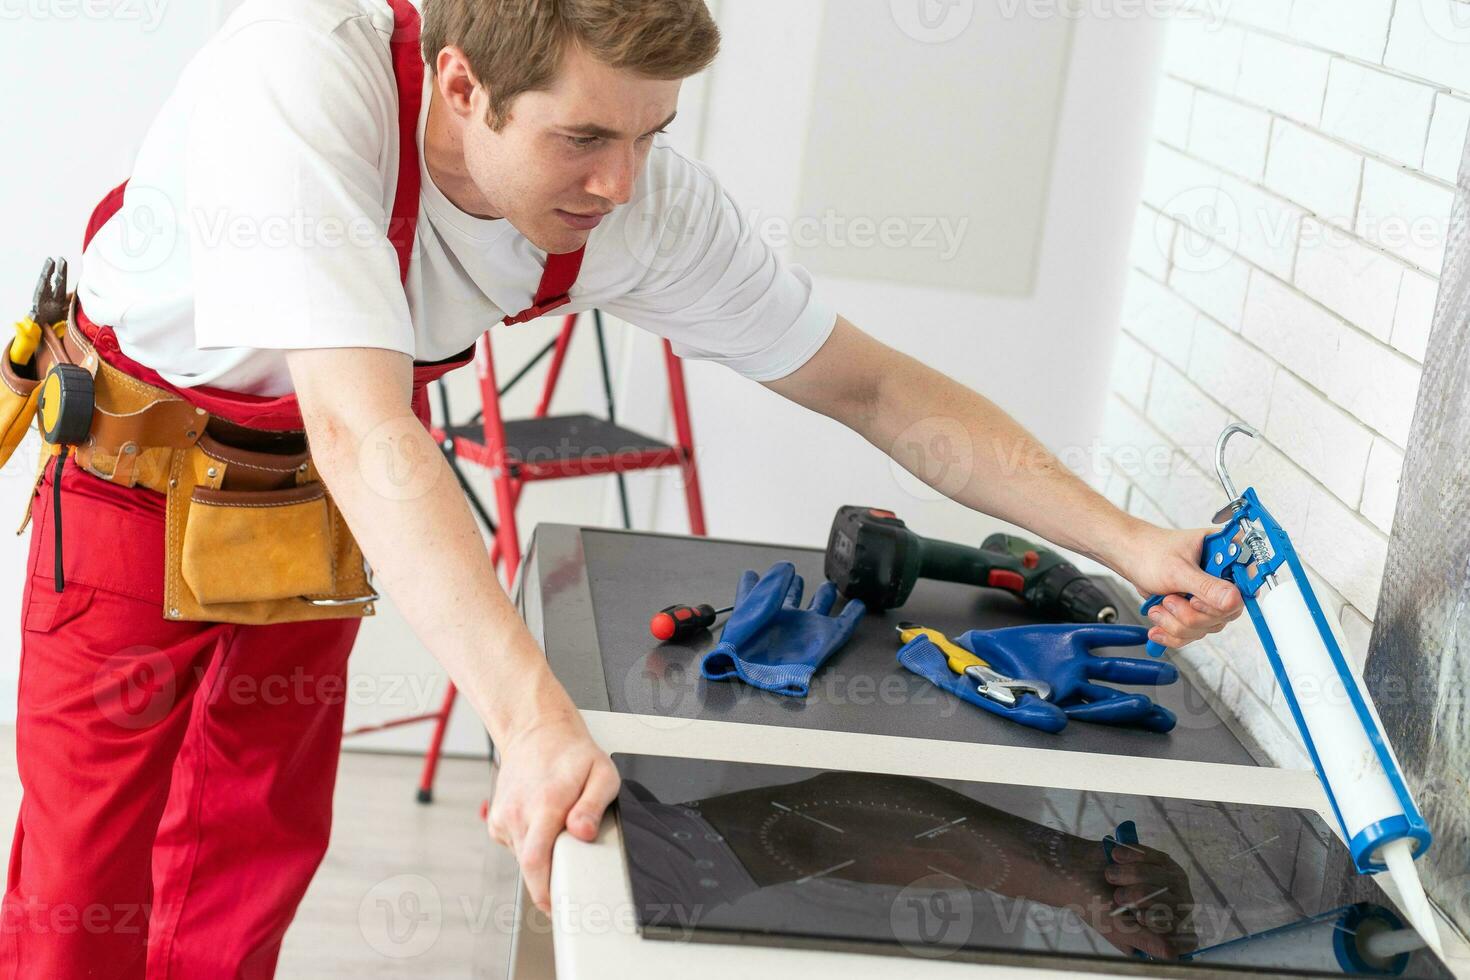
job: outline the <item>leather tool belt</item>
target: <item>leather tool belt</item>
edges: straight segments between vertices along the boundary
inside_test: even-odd
[[[174,620],[260,624],[373,615],[376,598],[361,550],[311,461],[305,431],[270,431],[241,426],[213,416],[171,392],[133,377],[103,360],[77,325],[74,294],[65,326],[42,325],[42,341],[33,360],[22,368],[11,363],[8,345],[0,354],[0,466],[9,458],[35,413],[41,383],[51,366],[61,361],[82,366],[94,377],[95,406],[88,438],[71,449],[75,463],[93,476],[124,487],[142,487],[166,495],[164,617]],[[48,461],[67,448],[44,442],[35,483],[38,487]],[[20,530],[29,522],[30,502]]]

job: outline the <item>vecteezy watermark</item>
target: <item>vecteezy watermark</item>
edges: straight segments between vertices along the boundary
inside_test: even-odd
[[[735,243],[742,246],[757,238],[771,248],[917,251],[937,262],[952,262],[961,254],[971,226],[970,215],[845,212],[836,208],[791,216],[741,209],[715,187],[655,187],[618,210],[622,243],[635,263],[656,273],[683,274],[709,253],[710,238],[736,228]],[[112,261],[129,271],[140,272],[160,266],[171,256],[181,235],[199,252],[237,252],[345,250],[376,252],[386,247],[390,223],[362,216],[325,215],[299,209],[267,214],[212,207],[183,208],[159,188],[129,184],[123,208],[107,229],[118,238]]]
[[[130,181],[125,191],[122,207],[99,231],[99,235],[116,235],[116,246],[107,250],[109,261],[124,272],[141,273],[159,268],[173,255],[178,243],[180,232],[177,210],[171,197],[159,188]]]
[[[0,0],[0,20],[68,21],[83,20],[139,24],[144,32],[150,32],[159,27],[169,0]]]
[[[94,702],[103,716],[114,725],[125,730],[139,731],[151,728],[165,718],[174,707],[179,694],[175,667],[165,652],[155,647],[141,645],[124,648],[105,660],[94,675],[93,686]]]
[[[931,253],[937,262],[952,261],[962,248],[970,222],[969,216],[911,216],[889,215],[879,217],[863,215],[847,216],[829,208],[820,215],[804,215],[792,219],[775,216],[762,216],[757,209],[750,214],[757,233],[770,247],[780,249],[790,245],[805,249],[865,250],[880,247],[892,250],[915,250]]]
[[[623,687],[624,702],[629,711],[641,717],[649,726],[659,730],[668,730],[687,726],[697,717],[701,694],[701,676],[699,662],[704,654],[693,654],[671,648],[660,647],[653,650],[625,672]]]
[[[662,903],[602,902],[577,902],[553,895],[549,917],[518,907],[514,897],[458,893],[441,889],[431,878],[415,872],[391,876],[374,884],[361,898],[358,911],[359,931],[370,948],[391,959],[408,959],[428,953],[446,932],[478,936],[492,934],[508,936],[520,932],[538,935],[637,935],[640,921],[668,930],[685,931],[705,913],[704,905],[671,905]]]
[[[1388,251],[1443,252],[1448,235],[1449,213],[1426,215],[1411,215],[1377,212],[1365,207],[1358,214],[1355,229],[1357,236]],[[1341,247],[1342,243],[1351,239],[1352,235],[1337,226],[1354,227],[1351,222],[1330,219],[1323,222],[1309,222],[1303,225],[1301,243],[1303,248],[1320,246]]]
[[[996,0],[1001,17],[1010,20],[1022,15],[1032,20],[1064,19],[1068,20],[1133,21],[1148,19],[1164,21],[1176,18],[1190,18],[1202,20],[1210,30],[1224,24],[1226,9],[1232,0]]]
[[[1327,215],[1304,221],[1299,210],[1284,206],[1243,207],[1227,188],[1196,186],[1180,191],[1161,207],[1152,235],[1157,249],[1178,268],[1188,272],[1209,273],[1225,266],[1248,239],[1262,249],[1278,251],[1295,246],[1305,249],[1348,247],[1366,241],[1390,252],[1442,250],[1448,234],[1448,214],[1407,215],[1376,212],[1365,208],[1357,215]]]
[[[400,503],[418,500],[432,492],[449,469],[436,449],[422,439],[422,425],[409,415],[389,419],[372,428],[363,439],[357,458],[359,474],[366,486],[381,499]]]
[[[315,215],[302,211],[265,215],[235,213],[228,209],[199,209],[191,210],[196,242],[207,249],[227,245],[235,249],[262,248],[332,249],[346,247],[366,248],[380,246],[386,237],[387,223],[362,216]]]
[[[974,897],[965,885],[951,876],[934,874],[919,879],[902,889],[890,906],[890,927],[902,946],[911,953],[925,957],[942,957],[967,944],[970,940],[976,921]]]
[[[184,207],[165,189],[131,180],[125,190],[123,203],[116,215],[105,224],[99,235],[116,237],[107,243],[106,253],[110,262],[125,272],[146,272],[160,267],[172,257],[182,237],[197,251],[229,250],[239,252],[288,249],[299,251],[352,249],[369,252],[386,248],[391,220],[314,213],[301,209],[266,214],[236,211],[226,207]]]
[[[371,948],[384,956],[397,959],[411,958],[428,952],[439,938],[444,919],[442,901],[439,891],[432,880],[420,874],[401,874],[378,882],[364,896],[359,905],[358,918],[360,933]]]
[[[152,912],[151,903],[91,903],[45,902],[33,896],[7,898],[0,924],[0,934],[59,935],[145,935]]]
[[[1216,656],[1202,644],[1195,644],[1182,651],[1170,651],[1170,659],[1178,665],[1182,660],[1185,665],[1181,671],[1188,679],[1158,686],[1146,692],[1155,703],[1173,713],[1176,720],[1176,730],[1207,731],[1221,727],[1224,723],[1201,684],[1209,679],[1190,664],[1202,659]]]
[[[424,712],[440,700],[445,679],[438,673],[357,674],[350,677],[339,671],[310,672],[298,663],[287,672],[229,674],[215,679],[206,688],[207,666],[198,663],[177,669],[162,650],[147,646],[133,646],[122,650],[105,660],[93,677],[93,697],[101,715],[116,727],[132,731],[146,730],[166,719],[181,701],[197,696],[239,707],[279,708],[289,706],[309,708],[344,706],[403,709],[416,714]]]
[[[890,905],[890,926],[895,937],[909,952],[926,957],[945,957],[969,945],[992,945],[1002,936],[1031,937],[1040,935],[1064,940],[1068,937],[1097,936],[1124,952],[1137,948],[1139,939],[1148,936],[1194,937],[1202,930],[1214,936],[1229,927],[1231,911],[1188,901],[1137,908],[1116,906],[1109,894],[1079,892],[1075,901],[1055,905],[999,892],[946,874],[932,874],[916,880],[902,890]]]
[[[1456,44],[1470,44],[1470,4],[1461,0],[1419,0],[1419,8],[1426,24],[1432,32],[1444,39]]]
[[[1212,31],[1225,23],[1227,10],[1232,0],[995,0],[997,15],[1003,20],[1025,19],[1039,21],[1059,19],[1108,21],[1167,20],[1175,18],[1201,19]],[[976,11],[976,0],[890,0],[890,15],[901,32],[913,40],[928,44],[946,43],[962,35],[973,23]]]
[[[951,262],[960,253],[971,223],[968,215],[850,214],[831,207],[819,213],[792,216],[765,214],[758,209],[740,210],[729,197],[710,188],[654,187],[628,205],[623,221],[623,243],[636,263],[658,273],[680,273],[692,267],[708,250],[708,239],[718,228],[738,228],[737,243],[744,245],[753,235],[773,249],[787,248],[845,250],[887,249],[920,251],[932,256],[935,262]]]
[[[1241,234],[1241,215],[1235,201],[1215,187],[1188,188],[1169,200],[1161,210],[1160,218],[1155,221],[1154,240],[1161,253],[1177,267],[1189,272],[1207,272],[1220,268],[1239,245]]]
[[[972,437],[962,421],[953,416],[933,416],[919,420],[904,428],[894,440],[888,452],[890,471],[901,489],[918,500],[937,500],[943,497],[953,497],[969,485],[975,473],[975,454]]]
[[[657,647],[624,674],[623,693],[628,712],[638,715],[647,726],[661,731],[685,727],[699,717],[699,708],[708,703],[724,711],[753,705],[762,714],[817,704],[866,707],[889,710],[896,706],[918,706],[932,710],[935,718],[948,719],[959,711],[960,702],[932,685],[894,666],[890,672],[852,671],[831,664],[820,666],[811,678],[806,698],[796,698],[731,680],[706,680],[700,664],[713,647],[698,649],[676,644]]]
[[[894,22],[905,35],[921,43],[936,44],[952,40],[964,32],[973,21],[975,10],[975,0],[890,0],[890,13]]]
[[[1086,444],[1071,444],[1052,450],[1039,443],[1029,443],[990,438],[976,444],[962,421],[956,416],[932,416],[911,424],[896,438],[889,454],[893,476],[900,487],[921,501],[955,496],[976,478],[982,458],[990,464],[986,470],[1005,478],[1045,475],[1062,467],[1086,479],[1104,480],[1116,474],[1134,482],[1152,482],[1191,474],[1189,459],[1213,452],[1213,447],[1178,446],[1162,443],[1140,445],[1094,440]]]

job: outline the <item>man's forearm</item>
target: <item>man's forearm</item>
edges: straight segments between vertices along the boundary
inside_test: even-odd
[[[899,354],[874,389],[872,401],[854,428],[928,485],[965,505],[1029,529],[1062,546],[1112,565],[1138,521],[1123,513],[1074,474],[995,403],[910,357]]]
[[[878,342],[839,315],[827,341],[806,363],[786,376],[766,383],[767,387],[801,405],[846,424],[936,490],[965,505],[1022,526],[1061,546],[1097,559],[1129,581],[1142,595],[1161,594],[1169,597],[1150,611],[1154,640],[1177,648],[1220,629],[1242,609],[1238,591],[1199,568],[1202,535],[1196,530],[1167,530],[1127,515],[1090,488],[994,403],[912,358]]]
[[[422,643],[435,655],[499,743],[548,714],[574,710],[496,578],[483,541],[455,477],[430,436],[412,414],[406,412],[361,432],[339,420],[310,433],[314,461],[374,571],[375,585],[390,595]]]
[[[486,826],[492,838],[515,851],[529,895],[538,906],[548,911],[551,856],[555,840],[564,829],[585,841],[593,840],[606,807],[616,797],[620,780],[612,761],[592,740],[583,721],[500,586],[461,489],[436,445],[408,408],[411,386],[409,357],[399,352],[372,348],[296,350],[287,354],[317,468],[375,571],[376,583],[393,598],[420,640],[442,664],[484,722],[496,744],[498,776]]]

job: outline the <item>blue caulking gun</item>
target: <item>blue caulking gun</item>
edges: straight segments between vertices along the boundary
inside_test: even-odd
[[[1223,463],[1228,438],[1239,431],[1255,439],[1259,433],[1243,423],[1231,423],[1220,436],[1216,448],[1216,472],[1231,501],[1213,520],[1225,526],[1204,538],[1201,567],[1238,587],[1349,848],[1356,869],[1362,874],[1387,870],[1399,892],[1404,913],[1432,950],[1441,953],[1438,929],[1413,861],[1428,851],[1433,836],[1411,796],[1373,706],[1360,688],[1327,621],[1291,540],[1261,503],[1253,487],[1238,495]],[[1143,615],[1164,599],[1154,595],[1141,607]],[[1151,641],[1147,653],[1161,657],[1165,648]]]

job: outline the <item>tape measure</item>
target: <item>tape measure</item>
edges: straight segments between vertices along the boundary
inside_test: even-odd
[[[95,391],[93,375],[78,364],[58,363],[49,370],[43,381],[38,406],[38,417],[43,439],[49,444],[66,446],[82,444],[87,439],[95,406]]]

